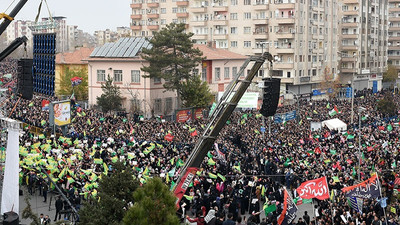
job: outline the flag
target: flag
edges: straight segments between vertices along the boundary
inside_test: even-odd
[[[217,105],[214,101],[209,112],[209,118],[211,116],[215,109],[216,109]]]
[[[389,131],[392,131],[393,129],[392,125],[390,123],[387,127],[388,132]]]
[[[331,109],[333,110],[330,110],[328,114],[330,115],[328,116],[332,116],[330,117],[337,115],[337,111],[336,113],[335,109]]]
[[[334,109],[336,112],[337,113],[339,113],[339,110],[338,110],[336,105],[335,104]]]
[[[342,192],[344,192],[347,198],[348,197],[354,197],[371,198],[375,198],[380,197],[381,190],[379,182],[379,180],[376,174],[370,178],[358,184],[351,186],[342,188]]]
[[[192,136],[193,137],[198,135],[197,130],[194,130],[191,134],[190,132],[190,136]]]
[[[300,197],[304,199],[307,199],[316,198],[320,200],[328,199],[330,197],[329,194],[329,188],[328,186],[326,177],[322,177],[317,179],[307,181],[302,183],[296,190]]]
[[[45,139],[45,135],[44,134],[40,134],[39,137],[39,139]]]
[[[290,224],[294,221],[296,217],[297,207],[290,196],[286,189],[284,189],[284,196],[283,209],[279,217],[278,218],[278,224],[281,225],[286,225]]]
[[[394,185],[400,185],[400,178],[398,177],[396,177],[394,183]]]
[[[387,199],[389,198],[386,197],[381,198],[378,202],[379,202],[381,207],[384,208],[388,207],[387,206]]]
[[[34,105],[33,101],[32,103],[31,101],[28,106],[31,107],[35,106]]]
[[[330,150],[330,152],[332,155],[336,155],[336,150]]]
[[[348,197],[347,199],[349,206],[357,212],[361,213],[362,215],[363,199],[355,197]]]
[[[184,164],[183,160],[179,158],[176,163],[176,167],[178,168],[184,165]]]
[[[194,196],[192,196],[184,195],[185,198],[190,201],[193,200]]]
[[[321,154],[321,150],[319,146],[318,146],[314,149],[314,153],[317,154]]]
[[[167,141],[172,142],[172,141],[174,137],[171,133],[169,133],[163,138]]]
[[[268,202],[265,202],[263,208],[266,216],[270,213],[276,211],[277,209],[276,204],[272,204],[268,206],[267,203]]]
[[[332,189],[331,191],[330,200],[333,201],[334,201],[334,190]]]
[[[82,83],[82,78],[80,77],[75,77],[71,78],[71,83],[72,87],[76,86]]]
[[[100,158],[94,158],[94,163],[97,164],[103,164],[103,160]]]
[[[235,169],[240,173],[241,173],[240,162],[239,162],[238,166],[233,166],[233,169]]]
[[[103,165],[104,173],[107,177],[109,169],[107,165],[105,164],[107,163],[103,163]]]
[[[224,183],[226,179],[226,178],[219,173],[217,173],[217,175]]]
[[[327,109],[330,109],[330,103],[328,102],[326,106]]]
[[[303,121],[302,123],[302,119],[299,121],[299,125],[302,125]]]
[[[212,158],[209,158],[208,163],[208,165],[212,165],[211,166],[216,164],[215,161],[214,162]]]
[[[217,175],[214,174],[209,172],[208,174],[210,178],[215,179],[217,179]]]
[[[220,151],[217,143],[214,143],[214,146],[217,154],[217,158],[221,160],[224,160],[225,162],[225,154]]]

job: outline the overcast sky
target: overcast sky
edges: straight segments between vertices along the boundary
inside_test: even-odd
[[[96,30],[104,30],[108,28],[115,31],[117,26],[129,26],[131,10],[130,6],[131,0],[47,0],[52,16],[62,16],[67,17],[67,25],[77,25],[79,30],[80,29],[91,34]],[[29,0],[15,18],[19,20],[30,20],[34,21],[37,14],[38,8],[41,0]],[[0,11],[4,11],[13,0],[0,0]],[[40,17],[48,17],[49,15],[48,10],[43,2]],[[8,14],[12,9],[19,0],[15,0],[14,6],[13,4],[7,12]]]

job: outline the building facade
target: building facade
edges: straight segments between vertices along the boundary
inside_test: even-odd
[[[28,39],[27,46],[27,50],[28,56],[32,56],[32,52],[33,44],[32,46],[33,41],[33,37],[32,32],[29,27],[31,26],[33,22],[31,21],[15,20],[10,23],[10,24],[3,35],[7,38],[5,38],[6,45],[10,44],[14,40],[19,37],[26,36]]]
[[[348,84],[353,83],[355,91],[366,88],[371,88],[375,90],[381,90],[383,74],[386,71],[388,58],[388,22],[389,16],[388,12],[389,4],[387,0],[360,1],[356,0],[343,0],[338,4],[341,4],[340,11],[340,52],[340,77],[341,83]],[[390,49],[389,54],[394,54]]]
[[[141,113],[148,117],[155,115],[160,115],[167,116],[173,114],[177,104],[176,92],[166,91],[163,87],[164,80],[143,78],[143,72],[141,68],[148,63],[139,57],[139,53],[141,48],[148,46],[148,42],[142,38],[138,37],[136,38],[123,38],[113,43],[108,43],[95,49],[87,60],[89,73],[89,105],[96,105],[96,98],[102,94],[101,84],[105,82],[108,76],[112,77],[114,84],[120,87],[123,100],[123,108],[132,112],[136,111]],[[239,72],[240,68],[248,57],[222,49],[217,49],[210,46],[200,45],[193,46],[201,50],[206,58],[193,72],[199,75],[203,80],[208,82],[211,92],[216,95],[225,89],[234,76]]]
[[[400,72],[400,0],[389,0],[389,19],[388,46],[388,64],[390,64],[396,67],[397,71]]]

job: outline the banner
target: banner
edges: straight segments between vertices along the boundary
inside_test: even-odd
[[[19,130],[9,129],[8,130],[8,137],[6,155],[5,167],[3,185],[1,203],[1,213],[2,215],[6,212],[12,211],[19,214]]]
[[[288,193],[286,189],[284,189],[284,203],[283,201],[284,206],[282,212],[278,218],[278,224],[281,225],[286,225],[290,224],[294,221],[296,217],[297,207]]]
[[[200,119],[198,120],[203,119],[203,108],[197,108],[199,109],[195,109],[194,112],[195,119]]]
[[[49,110],[49,106],[50,102],[49,100],[44,100],[46,99],[42,100],[41,104],[42,110],[43,111]]]
[[[305,182],[300,185],[296,190],[299,195],[300,198],[307,199],[316,198],[320,200],[329,199],[329,190],[326,177],[322,177],[320,178],[308,181]]]
[[[346,193],[346,197],[355,197],[367,199],[375,198],[380,197],[381,190],[379,182],[379,180],[376,174],[375,175],[361,183],[351,186],[342,188],[342,191]]]
[[[70,102],[68,99],[67,101],[53,102],[51,103],[49,115],[50,117],[50,124],[54,124],[52,123],[53,121],[55,125],[59,126],[63,126],[67,125],[71,123],[70,108]]]
[[[296,119],[296,110],[293,111],[289,112],[288,112],[284,114],[275,114],[274,117],[274,122],[277,123],[284,123],[284,122]]]
[[[257,109],[258,102],[259,92],[245,92],[239,102],[236,108],[243,108],[247,109],[251,108],[253,109]],[[221,99],[224,93],[225,92],[218,92],[218,102]],[[236,93],[234,92],[233,91],[227,99],[230,100],[233,96]]]
[[[180,201],[184,195],[187,189],[195,176],[198,169],[194,167],[190,167],[188,168],[187,169],[185,175],[182,177],[180,181],[177,185],[174,191],[174,193],[177,198],[176,205],[177,209],[181,208],[180,207],[179,202],[180,204]]]
[[[75,77],[71,78],[71,83],[72,87],[79,85],[82,81],[82,78],[78,77]]]
[[[191,117],[191,110],[179,110],[181,111],[177,111],[176,116],[176,121],[179,122],[185,122],[191,119],[192,115]]]
[[[363,199],[355,197],[349,197],[347,198],[349,206],[357,212],[362,214],[363,200]]]

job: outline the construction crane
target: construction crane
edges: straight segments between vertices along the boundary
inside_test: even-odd
[[[212,147],[218,135],[226,123],[255,76],[263,64],[267,59],[272,65],[273,57],[269,52],[265,52],[260,56],[252,56],[245,61],[236,77],[231,81],[215,109],[210,117],[210,121],[202,135],[197,142],[189,157],[179,174],[176,183],[177,184],[174,188],[174,193],[177,198],[176,205],[179,209],[179,203],[193,179],[207,153]],[[250,71],[243,81],[239,79],[243,75],[246,68],[251,61],[255,62]],[[232,98],[229,97],[233,94]]]

